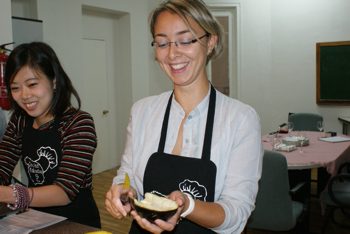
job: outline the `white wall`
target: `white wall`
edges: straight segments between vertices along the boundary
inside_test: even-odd
[[[346,106],[317,106],[316,101],[316,42],[341,41],[350,41],[350,1],[344,0],[329,1],[325,0],[266,0],[260,1],[254,0],[242,1],[242,50],[241,95],[240,99],[255,107],[260,114],[264,133],[271,131],[280,123],[286,122],[288,112],[314,112],[322,114],[325,119],[326,130],[341,132],[341,125],[337,118],[341,115],[350,115],[350,108]]]
[[[274,130],[278,124],[286,122],[288,112],[317,112],[323,115],[325,119],[326,129],[341,132],[341,124],[337,119],[339,115],[350,115],[350,108],[346,106],[317,106],[316,101],[316,58],[315,43],[322,41],[336,41],[349,40],[350,36],[350,1],[346,0],[230,0],[205,0],[209,4],[238,4],[239,10],[240,45],[239,70],[239,99],[253,106],[258,112],[261,118],[264,133]],[[159,0],[140,1],[136,0],[74,0],[37,0],[39,19],[44,20],[44,40],[51,43],[62,59],[67,70],[72,77],[79,77],[81,66],[79,60],[79,47],[77,43],[80,33],[81,2],[105,8],[120,11],[129,12],[131,17],[131,27],[132,49],[131,53],[132,67],[132,101],[151,94],[158,93],[171,87],[167,79],[160,71],[153,59],[153,52],[149,45],[150,39],[147,21],[148,13]],[[10,5],[9,0],[1,0],[0,5],[0,24],[1,28],[0,41],[4,43],[11,39],[11,34],[10,24]]]
[[[0,31],[1,29],[0,38],[0,44],[4,44],[7,43],[12,42],[12,32],[11,13],[11,0],[4,0],[0,1]],[[12,47],[7,47],[10,48]]]
[[[136,100],[149,94],[149,79],[148,75],[149,67],[149,55],[150,51],[145,49],[148,40],[147,22],[144,20],[147,19],[147,2],[135,0],[120,0],[116,1],[110,0],[77,0],[73,1],[67,0],[38,0],[38,18],[44,21],[44,40],[54,47],[65,66],[67,72],[71,75],[72,79],[81,75],[81,61],[80,57],[81,51],[81,47],[79,42],[81,38],[81,8],[82,4],[107,10],[124,12],[130,14],[131,27],[130,31],[131,37],[132,76],[130,78],[132,81],[132,100]]]
[[[206,0],[207,3],[238,4],[240,33],[239,37],[240,45],[238,86],[239,84],[239,99],[253,106],[258,112],[261,118],[263,133],[275,130],[279,124],[287,121],[288,112],[313,112],[322,114],[325,120],[326,130],[341,132],[341,123],[337,120],[340,115],[350,116],[350,106],[320,106],[316,104],[316,43],[330,41],[350,41],[350,35],[350,1],[344,0],[329,1],[325,0],[220,0]]]

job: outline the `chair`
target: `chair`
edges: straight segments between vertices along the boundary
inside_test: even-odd
[[[322,233],[325,233],[325,231],[330,219],[336,224],[342,227],[350,228],[349,223],[348,225],[337,221],[337,217],[335,211],[340,210],[345,218],[348,218],[350,221],[350,162],[345,162],[347,163],[342,164],[339,169],[337,174],[330,179],[326,189],[322,192],[320,197],[322,204],[326,206],[326,219],[324,225],[322,229]]]
[[[304,184],[300,184],[296,187],[290,190],[289,186],[287,162],[285,157],[280,152],[265,150],[264,154],[262,174],[259,184],[259,189],[256,200],[256,205],[255,209],[248,220],[246,228],[249,229],[255,229],[271,231],[288,231],[292,230],[296,233],[307,233],[308,227],[307,211],[308,206],[300,202],[293,201],[291,196],[303,188]]]
[[[317,124],[319,121],[323,121],[323,117],[319,114],[315,113],[305,113],[302,112],[298,113],[289,113],[288,118],[288,122],[293,122],[294,127],[293,130],[296,131],[319,131]],[[328,174],[324,168],[317,168],[317,180],[311,180],[311,170],[293,171],[290,172],[290,178],[293,180],[289,182],[293,185],[295,183],[299,183],[301,178],[305,181],[310,182],[311,187],[311,181],[317,183],[317,196],[324,188],[329,178]]]
[[[294,127],[293,130],[296,131],[319,131],[317,127],[317,122],[322,121],[323,121],[323,117],[321,115],[314,113],[290,113],[288,117],[288,122],[292,122],[294,123]]]

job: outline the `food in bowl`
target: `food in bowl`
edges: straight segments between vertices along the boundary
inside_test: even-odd
[[[138,213],[141,217],[145,218],[151,222],[152,222],[157,219],[167,220],[169,218],[175,214],[177,210],[178,206],[176,202],[172,200],[162,196],[159,196],[153,193],[146,193],[144,199],[142,200],[132,199],[132,205],[133,207]]]
[[[286,144],[287,145],[295,145],[297,147],[301,146],[305,146],[309,145],[309,139],[307,137],[301,136],[293,136],[289,137],[286,137],[282,139],[282,143]]]

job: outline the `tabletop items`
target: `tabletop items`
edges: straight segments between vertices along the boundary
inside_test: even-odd
[[[267,141],[270,141],[272,146],[272,150],[283,151],[289,152],[294,150],[298,148],[296,147],[301,147],[309,145],[309,139],[301,134],[292,136],[294,135],[291,134],[293,132],[289,132],[290,134],[289,136],[282,137],[284,136],[276,134],[270,135],[269,136],[269,140]]]
[[[319,138],[319,140],[328,142],[332,142],[334,143],[339,142],[350,141],[350,137],[338,136],[333,136],[331,137],[327,137]]]
[[[280,151],[284,151],[288,152],[292,151],[296,149],[296,145],[287,145],[283,143],[279,143],[281,144],[276,144],[274,147],[275,150]]]
[[[323,167],[327,168],[328,173],[332,174],[336,169],[340,161],[350,160],[350,141],[334,142],[328,142],[320,140],[320,138],[324,137],[325,132],[305,131],[293,131],[292,134],[294,136],[303,136],[308,139],[308,145],[302,146],[302,152],[300,152],[300,147],[298,146],[289,148],[284,144],[283,139],[290,139],[288,134],[275,134],[271,135],[269,134],[262,136],[263,145],[264,149],[271,150],[277,150],[283,153],[287,160],[289,169],[299,169]],[[338,137],[349,137],[344,135],[339,134]]]
[[[67,219],[64,217],[47,213],[36,210],[31,208],[26,211],[15,215],[11,215],[4,218],[0,220],[0,233],[28,233],[34,230],[41,229],[53,225]]]
[[[289,136],[282,138],[282,143],[286,144],[287,145],[301,146],[305,146],[309,145],[309,139],[307,137],[300,135],[298,136]]]

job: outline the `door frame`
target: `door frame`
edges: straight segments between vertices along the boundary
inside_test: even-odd
[[[214,16],[229,16],[229,20],[228,51],[228,56],[229,62],[227,63],[231,66],[228,67],[229,79],[230,97],[238,99],[240,98],[240,86],[241,58],[240,54],[241,42],[240,11],[240,3],[207,3]],[[208,63],[208,76],[211,81],[211,67]]]

